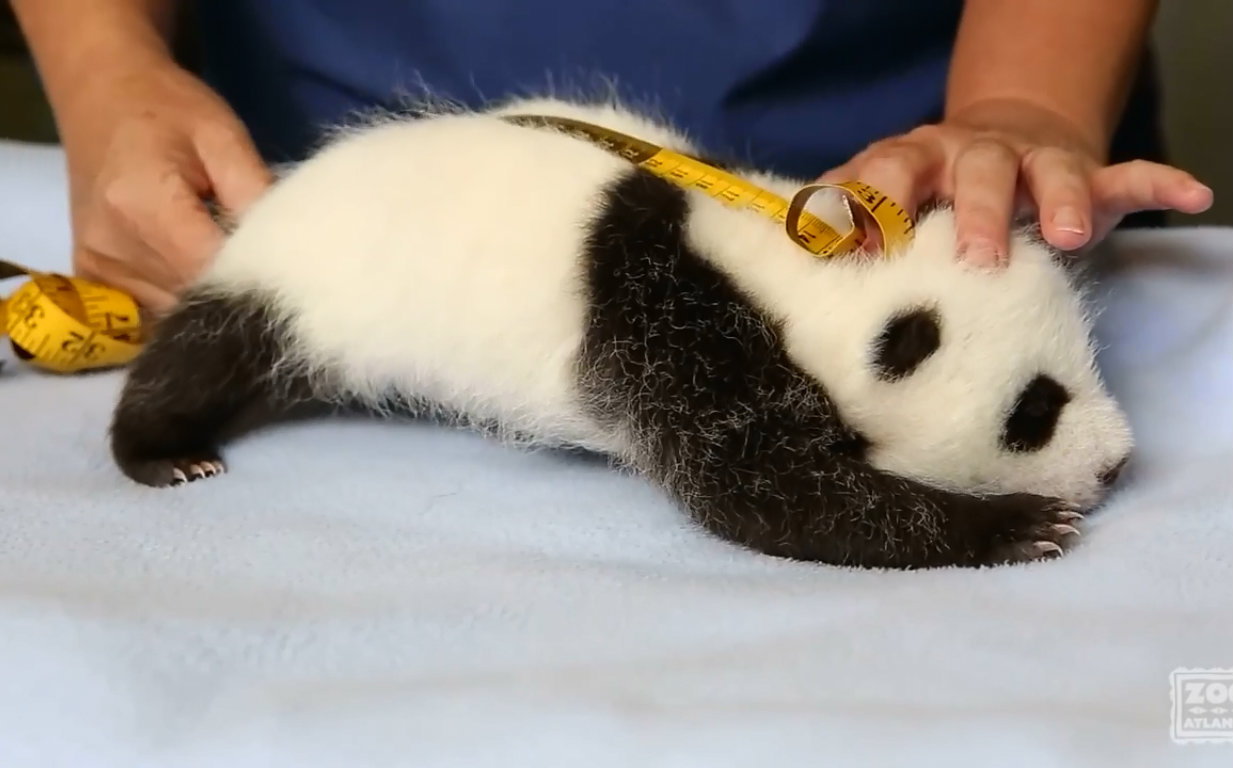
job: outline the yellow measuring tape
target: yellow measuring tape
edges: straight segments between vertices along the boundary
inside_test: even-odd
[[[843,191],[848,201],[854,201],[878,229],[884,249],[898,248],[910,241],[914,232],[913,220],[902,207],[874,188],[858,181],[812,184],[799,189],[790,202],[746,180],[691,157],[609,129],[574,119],[542,115],[511,115],[503,118],[518,125],[554,128],[593,143],[628,160],[651,173],[684,187],[699,190],[734,208],[752,210],[784,225],[790,238],[816,257],[830,257],[848,253],[863,243],[868,235],[864,224],[854,215],[850,230],[843,233],[804,209],[809,198],[821,189],[828,188]]]
[[[703,192],[734,208],[751,210],[784,225],[790,238],[810,253],[823,258],[848,253],[866,240],[868,234],[863,224],[853,215],[851,229],[842,233],[804,209],[809,197],[825,187],[840,190],[864,212],[878,229],[884,249],[899,247],[912,239],[913,221],[899,205],[868,185],[859,182],[821,183],[803,187],[788,201],[741,178],[686,155],[599,126],[555,116],[519,115],[504,118],[518,125],[554,127],[594,143],[675,184]],[[0,337],[8,334],[17,357],[43,370],[62,374],[124,365],[138,355],[146,333],[138,304],[124,292],[80,278],[40,272],[0,260],[0,281],[23,276],[29,279],[7,300],[0,296]]]
[[[126,293],[87,280],[31,270],[23,266],[0,260],[0,281],[25,275],[29,279],[7,299],[0,297],[0,338],[7,334],[17,357],[41,369],[57,373],[68,373],[123,365],[136,356],[143,341],[142,317],[137,303]]]

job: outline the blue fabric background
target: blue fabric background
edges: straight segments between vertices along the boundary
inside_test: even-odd
[[[351,111],[390,103],[397,93],[413,92],[420,86],[473,106],[513,93],[555,90],[596,92],[600,75],[615,79],[623,98],[657,107],[703,143],[706,150],[797,176],[812,177],[844,161],[870,142],[941,117],[948,57],[962,5],[961,0],[513,0],[293,0],[209,0],[198,7],[205,77],[231,102],[250,127],[263,154],[274,162],[302,157],[318,136],[319,126],[343,119]],[[1151,83],[1144,81],[1137,90],[1115,149],[1116,156],[1157,157],[1160,153]]]

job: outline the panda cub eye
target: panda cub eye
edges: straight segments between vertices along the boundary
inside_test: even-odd
[[[1001,440],[1002,446],[1011,452],[1032,452],[1045,446],[1051,440],[1062,411],[1071,398],[1069,392],[1053,378],[1039,373],[1021,392],[1006,422]]]
[[[929,309],[920,308],[896,315],[886,325],[874,344],[873,357],[873,368],[879,378],[885,381],[896,381],[909,375],[939,348],[941,340],[940,321],[935,312]]]

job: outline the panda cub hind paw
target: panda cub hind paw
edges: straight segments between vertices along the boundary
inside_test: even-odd
[[[1010,495],[1000,499],[1002,511],[993,514],[990,546],[986,563],[992,565],[1031,562],[1055,559],[1062,556],[1078,543],[1082,535],[1078,527],[1083,518],[1075,506],[1067,502],[1030,495]]]
[[[132,479],[144,485],[158,488],[179,486],[191,482],[220,475],[226,470],[222,460],[214,456],[203,455],[142,461],[133,463],[125,471]]]

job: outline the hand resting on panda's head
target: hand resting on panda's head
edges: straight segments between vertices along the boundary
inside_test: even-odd
[[[1151,0],[1088,0],[1063,4],[1046,0],[967,0],[963,5],[949,65],[940,121],[873,143],[823,178],[857,178],[878,188],[913,212],[920,203],[933,200],[954,204],[959,247],[967,263],[989,267],[1006,264],[1012,220],[1024,215],[1038,220],[1044,240],[1063,252],[1077,252],[1098,243],[1126,216],[1139,211],[1174,210],[1193,215],[1211,206],[1212,192],[1182,170],[1131,158],[1154,150],[1114,151],[1119,128],[1154,118],[1132,114],[1126,109],[1131,94],[1143,95],[1135,81],[1152,75],[1143,65],[1158,2]]]
[[[1037,216],[1045,240],[1062,251],[1077,251],[1102,241],[1129,213],[1170,209],[1192,214],[1206,210],[1212,204],[1212,191],[1186,172],[1166,165],[1139,160],[1106,166],[1061,117],[1027,104],[1002,103],[981,105],[936,125],[923,126],[905,134],[876,142],[850,160],[820,177],[826,183],[856,178],[881,190],[915,215],[920,206],[935,199],[954,201],[961,257],[974,265],[985,267],[1005,265],[1012,220],[1022,216]]]

